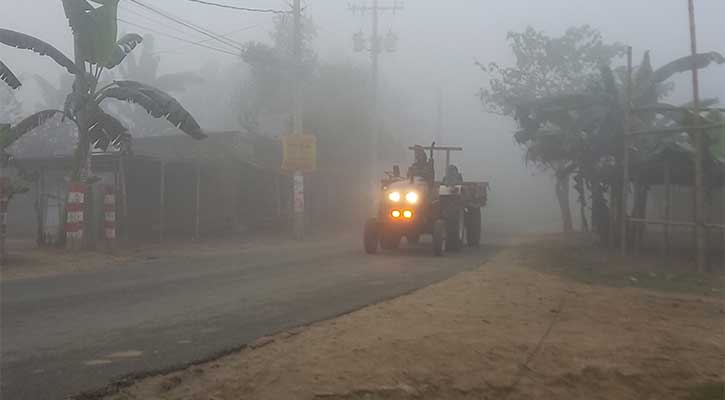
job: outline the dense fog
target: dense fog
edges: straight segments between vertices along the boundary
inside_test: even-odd
[[[389,158],[409,157],[400,161],[407,165],[411,155],[399,150],[413,143],[428,144],[435,138],[437,123],[437,99],[440,92],[443,134],[439,144],[460,145],[466,149],[457,161],[466,179],[491,181],[491,199],[486,216],[490,229],[508,231],[559,229],[560,225],[550,172],[525,164],[523,149],[512,140],[516,127],[512,119],[487,113],[476,93],[488,83],[489,76],[474,64],[496,62],[505,66],[514,62],[506,37],[508,31],[522,32],[529,26],[553,36],[561,35],[568,28],[587,24],[600,31],[605,42],[632,45],[636,62],[649,49],[654,66],[689,53],[686,3],[678,0],[547,1],[517,0],[498,2],[479,0],[434,1],[410,0],[401,11],[380,14],[380,34],[395,33],[398,39],[396,52],[384,52],[380,59],[382,117],[386,132],[395,139],[388,145],[396,147]],[[242,88],[251,68],[237,56],[237,49],[163,19],[130,1],[122,0],[119,7],[119,31],[154,35],[155,55],[159,57],[158,74],[194,71],[203,76],[205,82],[188,87],[179,97],[206,130],[236,130],[245,128],[240,110],[248,94]],[[304,5],[304,15],[314,25],[315,35],[309,45],[320,64],[346,66],[356,71],[349,79],[368,79],[369,52],[353,52],[353,35],[359,31],[370,36],[371,14],[353,13],[346,0],[307,0]],[[148,3],[218,34],[225,34],[237,44],[255,42],[271,43],[270,33],[274,30],[274,15],[218,8],[180,0],[153,0]],[[44,39],[68,54],[72,54],[72,36],[60,1],[3,0],[3,9],[10,11],[0,14],[0,27],[21,31]],[[43,92],[31,78],[37,74],[57,85],[61,73],[51,60],[5,47],[0,50],[0,56],[28,83],[16,94],[24,113],[36,110],[43,102]],[[697,7],[699,48],[703,51],[725,51],[725,3],[721,0],[698,0]],[[725,73],[720,66],[701,71],[702,98],[718,97],[725,100]],[[673,101],[682,103],[690,99],[689,75],[681,74],[674,79]],[[282,1],[247,0],[243,6],[285,10],[287,4]],[[278,136],[284,133],[284,124],[268,123],[263,129],[267,135]],[[201,42],[217,51],[187,42]],[[623,65],[621,57],[614,64]]]

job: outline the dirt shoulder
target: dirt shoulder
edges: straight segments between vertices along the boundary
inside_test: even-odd
[[[475,399],[660,399],[712,399],[721,394],[725,375],[723,360],[725,355],[724,318],[720,298],[634,288],[591,285],[538,268],[557,267],[570,261],[564,242],[547,239],[513,245],[480,268],[410,294],[341,317],[263,339],[237,353],[180,371],[141,380],[108,398],[115,400],[140,399]]]

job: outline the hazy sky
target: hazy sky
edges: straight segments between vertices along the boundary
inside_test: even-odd
[[[420,111],[421,119],[428,119],[429,132],[421,132],[421,141],[429,140],[434,124],[435,91],[439,86],[444,92],[447,141],[465,145],[468,151],[462,163],[469,177],[493,179],[495,191],[509,193],[505,202],[520,202],[520,207],[534,207],[544,198],[547,210],[553,210],[553,196],[548,180],[542,176],[531,178],[532,171],[523,168],[520,149],[513,145],[510,134],[514,126],[510,121],[483,113],[474,92],[486,82],[486,76],[474,66],[474,60],[506,62],[511,60],[505,37],[507,30],[523,30],[528,24],[556,36],[572,25],[588,24],[600,30],[607,41],[618,41],[633,46],[636,63],[645,50],[651,50],[654,66],[689,53],[687,0],[406,0],[403,12],[381,17],[381,29],[384,34],[393,29],[400,37],[398,53],[382,55],[381,64],[384,82],[415,98],[412,109]],[[318,25],[318,38],[315,44],[321,59],[367,65],[366,53],[353,53],[351,35],[358,31],[370,32],[370,18],[352,14],[348,9],[349,0],[306,0],[306,12]],[[60,0],[1,0],[5,11],[0,16],[0,27],[22,31],[42,38],[70,53],[72,41]],[[237,41],[266,40],[271,26],[271,17],[209,7],[182,0],[144,0],[149,3],[218,33],[226,33],[248,28],[229,36]],[[157,49],[163,51],[162,68],[170,71],[195,69],[211,59],[230,65],[237,62],[236,57],[195,47],[157,34]],[[713,50],[725,53],[725,0],[696,0],[700,52]],[[127,0],[121,0],[119,17],[157,31],[191,40],[202,40],[206,38],[151,14]],[[52,62],[6,47],[0,47],[0,58],[22,74],[61,72]],[[704,97],[719,97],[725,102],[725,67],[716,67],[702,74],[702,92]],[[286,8],[286,2],[278,0],[217,0],[225,3],[249,7]],[[676,101],[687,101],[691,92],[687,75],[677,78]],[[121,30],[143,33],[154,33],[138,27],[128,27],[121,23]],[[34,95],[31,86],[21,98]],[[221,44],[207,42],[212,46],[229,49]],[[523,195],[521,184],[531,191]]]

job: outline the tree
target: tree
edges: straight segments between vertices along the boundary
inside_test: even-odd
[[[621,167],[622,144],[624,131],[626,70],[620,67],[613,70],[608,65],[602,65],[597,81],[580,93],[554,96],[546,96],[518,104],[515,117],[522,129],[516,136],[519,142],[534,146],[544,141],[553,145],[545,152],[537,150],[536,154],[543,154],[558,160],[565,160],[568,172],[575,174],[580,200],[585,201],[585,188],[590,188],[592,199],[592,225],[604,240],[609,237],[610,212],[624,206],[618,203],[622,192],[628,183],[621,181]],[[673,85],[667,81],[676,74],[689,71],[693,63],[693,58],[689,56],[677,59],[655,70],[651,66],[649,52],[646,52],[641,63],[634,71],[632,79],[632,107],[639,111],[631,114],[631,129],[636,131],[661,129],[667,127],[708,123],[710,116],[696,115],[692,111],[684,112],[690,105],[676,106],[660,102],[673,90]],[[628,150],[635,159],[645,157],[668,142],[675,141],[690,141],[689,132],[675,132],[665,135],[636,137]],[[694,55],[694,64],[699,68],[705,68],[714,63],[720,64],[725,63],[725,59],[718,53],[711,52]],[[717,100],[704,100],[705,105],[713,103]],[[608,206],[605,195],[608,191],[610,201]]]
[[[496,63],[476,64],[491,77],[488,87],[480,89],[479,96],[486,109],[490,112],[510,117],[519,120],[520,105],[544,97],[576,93],[587,90],[597,78],[600,66],[623,54],[624,47],[618,43],[606,44],[597,30],[586,25],[569,29],[560,37],[551,37],[530,27],[521,33],[509,32],[507,38],[516,60],[515,67],[503,67]],[[577,144],[576,135],[551,132],[545,135],[538,135],[534,141],[526,135],[530,128],[522,125],[522,129],[515,137],[518,143],[527,147],[526,160],[535,164],[541,168],[553,171],[556,181],[555,190],[561,211],[564,230],[568,232],[572,229],[569,195],[571,168],[569,160],[571,151]],[[562,125],[573,121],[559,121]]]
[[[250,78],[244,83],[241,94],[242,108],[240,123],[249,130],[259,126],[258,119],[264,114],[280,114],[289,113],[291,109],[291,97],[289,93],[292,83],[293,61],[292,50],[293,22],[290,15],[277,15],[274,20],[274,29],[270,34],[272,45],[259,42],[246,42],[241,53],[242,60],[249,66]],[[301,59],[299,67],[301,71],[302,79],[307,81],[312,77],[318,66],[316,54],[309,44],[316,36],[316,29],[311,19],[303,17],[301,33]]]
[[[75,62],[50,44],[32,36],[6,29],[0,29],[0,43],[20,49],[30,50],[51,58],[75,77],[72,93],[66,98],[63,114],[78,125],[78,138],[71,177],[72,181],[85,181],[89,176],[91,146],[105,150],[110,145],[127,144],[130,138],[128,131],[118,120],[104,111],[101,106],[105,100],[111,98],[133,103],[142,107],[155,118],[164,118],[185,133],[196,139],[203,139],[205,135],[193,117],[178,101],[161,90],[135,81],[126,80],[118,81],[99,87],[100,79],[104,71],[118,66],[134,48],[144,40],[139,34],[127,34],[117,40],[117,15],[118,0],[63,0],[64,10],[74,35]],[[14,74],[3,64],[0,74],[5,82],[15,83]]]
[[[11,160],[11,155],[5,150],[21,137],[32,130],[41,125],[47,120],[57,114],[62,114],[62,111],[56,110],[45,110],[32,115],[24,119],[14,126],[10,124],[0,124],[0,219],[0,264],[4,264],[6,259],[6,220],[7,210],[10,202],[14,196],[28,191],[29,187],[28,183],[24,176],[8,176],[7,171],[10,166]]]

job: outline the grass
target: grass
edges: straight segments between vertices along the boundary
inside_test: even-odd
[[[591,239],[581,236],[566,238],[559,236],[550,236],[524,247],[524,257],[535,257],[537,262],[529,265],[536,265],[535,269],[543,272],[556,274],[582,283],[615,287],[634,287],[661,291],[686,293],[725,298],[725,271],[721,270],[702,273],[696,272],[693,264],[687,256],[677,255],[666,257],[648,254],[636,256],[623,256],[595,244]]]

